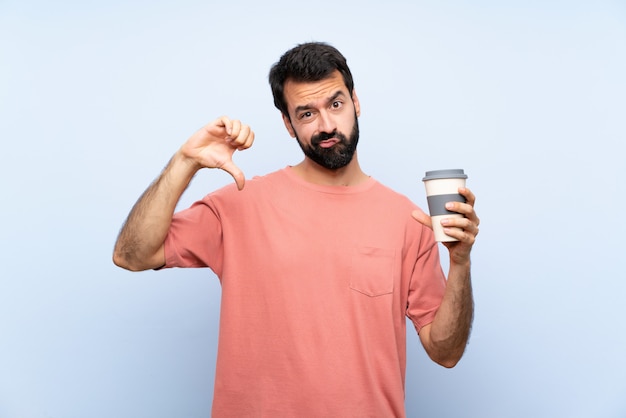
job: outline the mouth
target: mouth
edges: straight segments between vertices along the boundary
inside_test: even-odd
[[[334,138],[331,138],[321,141],[318,143],[319,147],[324,148],[329,148],[340,142],[341,141],[337,138],[333,137]]]

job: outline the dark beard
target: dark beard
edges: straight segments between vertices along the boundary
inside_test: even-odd
[[[321,166],[331,170],[335,170],[345,167],[352,159],[356,150],[359,138],[359,130],[357,117],[355,114],[354,126],[349,138],[342,133],[336,130],[330,133],[323,132],[313,136],[309,144],[303,144],[296,134],[297,141],[306,156]],[[330,148],[323,148],[318,145],[323,141],[332,138],[336,138],[340,141]]]

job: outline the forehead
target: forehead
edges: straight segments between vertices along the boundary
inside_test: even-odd
[[[336,70],[328,78],[315,82],[300,82],[289,80],[285,83],[284,92],[285,97],[290,113],[297,107],[304,106],[313,106],[321,104],[333,96],[338,92],[342,92],[346,95],[349,95],[342,76],[340,72]]]

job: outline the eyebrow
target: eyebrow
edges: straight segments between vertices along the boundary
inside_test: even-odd
[[[345,96],[344,92],[340,90],[337,90],[331,97],[327,99],[326,103],[328,104],[331,103],[341,96]],[[303,111],[309,110],[310,109],[315,107],[311,104],[307,104],[305,105],[301,105],[296,107],[294,111],[296,115],[297,114]]]

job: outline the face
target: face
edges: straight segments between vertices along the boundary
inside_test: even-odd
[[[319,82],[305,83],[287,81],[284,92],[287,103],[291,120],[283,115],[284,123],[292,137],[296,138],[306,157],[312,160],[323,167],[334,170],[344,167],[352,161],[359,139],[358,117],[360,113],[360,107],[356,94],[350,95],[339,72],[335,71],[332,76]]]

